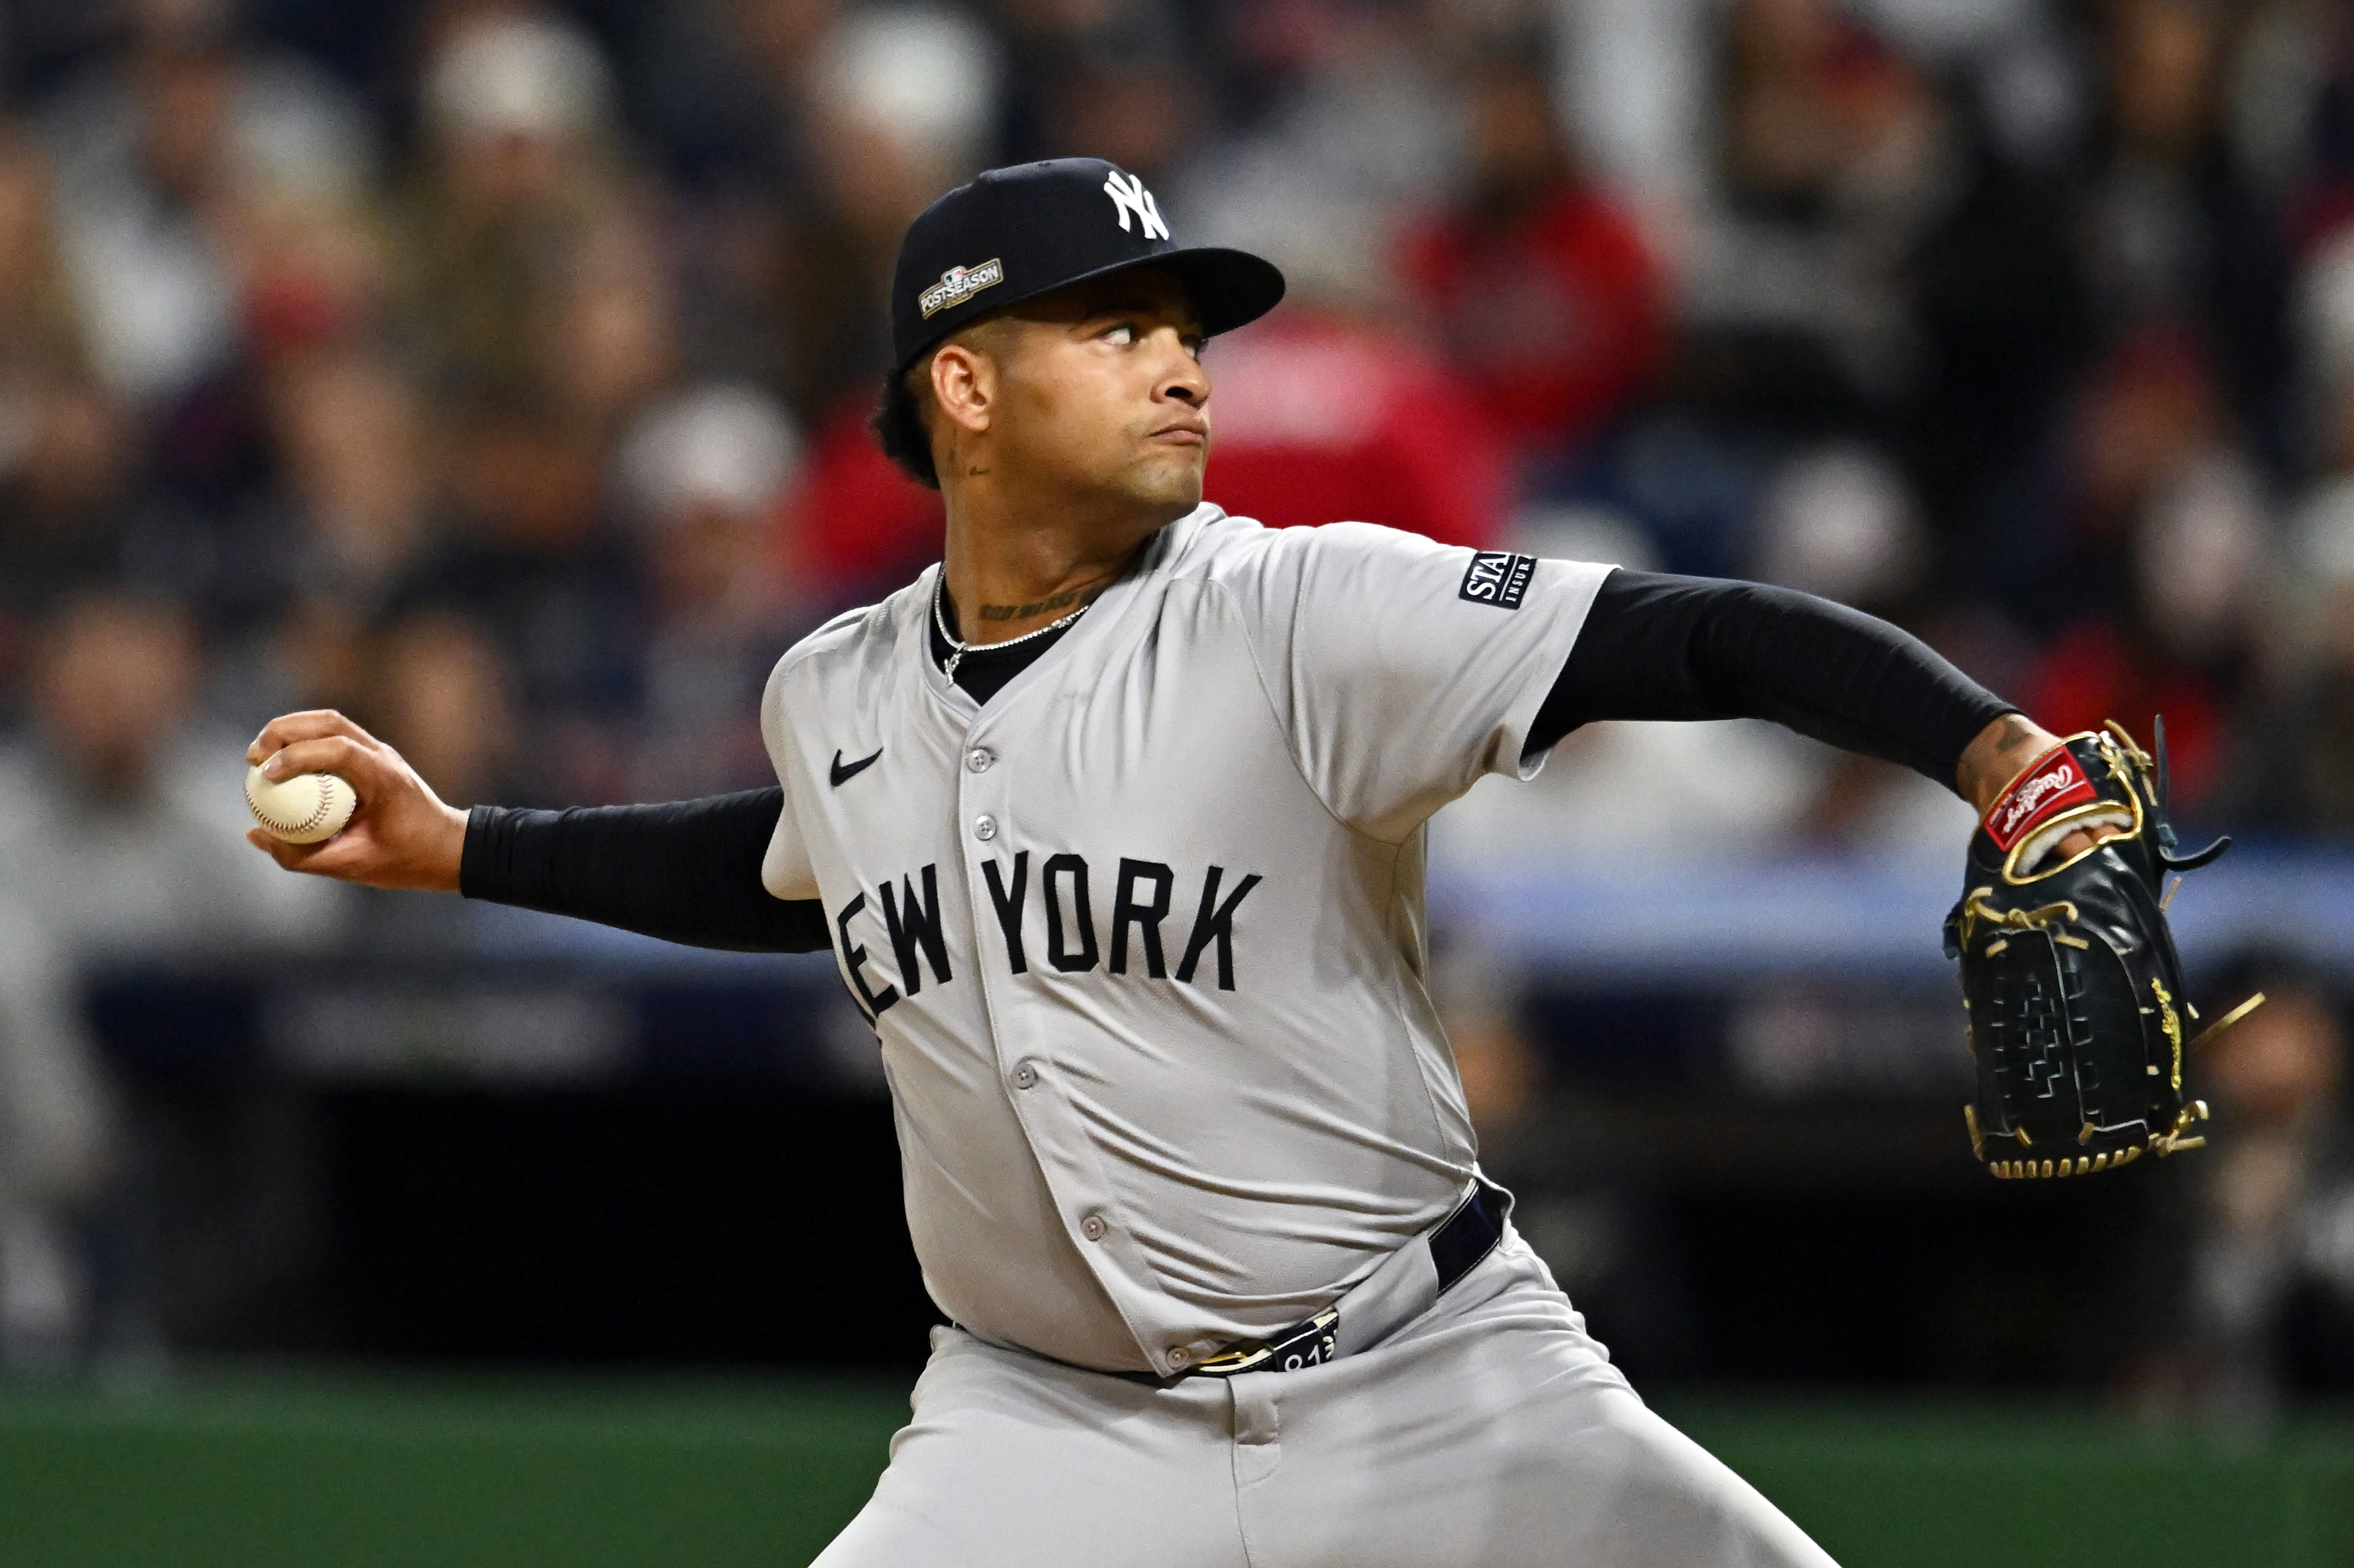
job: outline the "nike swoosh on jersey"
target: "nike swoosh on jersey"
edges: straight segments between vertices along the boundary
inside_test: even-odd
[[[830,779],[832,787],[837,788],[878,760],[884,748],[878,747],[875,752],[863,758],[845,764],[839,749],[834,754],[830,769]]]

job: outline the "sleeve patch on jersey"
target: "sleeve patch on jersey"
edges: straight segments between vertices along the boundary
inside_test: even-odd
[[[1475,551],[1461,585],[1458,597],[1464,600],[1510,610],[1519,609],[1537,560],[1534,556],[1506,552]]]

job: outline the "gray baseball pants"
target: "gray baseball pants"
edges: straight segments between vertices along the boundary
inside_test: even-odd
[[[874,1499],[822,1556],[816,1568],[1835,1568],[1830,1558],[1749,1485],[1641,1404],[1527,1245],[1509,1230],[1501,1245],[1426,1311],[1374,1346],[1318,1367],[1152,1385],[1077,1369],[940,1329]]]

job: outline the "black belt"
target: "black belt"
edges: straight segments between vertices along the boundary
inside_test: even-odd
[[[1511,1202],[1511,1194],[1481,1178],[1451,1214],[1425,1237],[1437,1275],[1437,1294],[1443,1295],[1500,1244]],[[1340,1312],[1337,1305],[1265,1340],[1240,1342],[1201,1361],[1182,1375],[1226,1376],[1252,1371],[1288,1371],[1329,1361],[1335,1354]]]
[[[1511,1204],[1511,1193],[1479,1178],[1473,1189],[1458,1208],[1427,1239],[1438,1277],[1438,1291],[1442,1295],[1499,1245]]]

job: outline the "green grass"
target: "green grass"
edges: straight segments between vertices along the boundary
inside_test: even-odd
[[[2354,1423],[2303,1422],[2259,1441],[2224,1442],[2196,1433],[2152,1431],[2097,1414],[2023,1404],[1946,1402],[1778,1404],[1659,1400],[1660,1411],[1757,1486],[1849,1568],[1902,1564],[1906,1568],[1984,1568],[1988,1563],[2161,1568],[2173,1564],[2262,1568],[2348,1568],[2354,1563]]]
[[[903,1389],[879,1383],[370,1374],[214,1367],[136,1396],[0,1384],[0,1568],[361,1568],[411,1564],[595,1568],[655,1564],[775,1567],[807,1563],[865,1498],[906,1407]],[[2354,1424],[2306,1423],[2251,1446],[2148,1433],[2085,1412],[1955,1401],[1795,1402],[1683,1396],[1659,1400],[1663,1412],[1756,1483],[1850,1568],[1984,1563],[2296,1568],[2354,1564]]]
[[[888,1436],[906,1417],[905,1390],[860,1384],[685,1383],[212,1375],[129,1399],[62,1392],[0,1392],[0,1568],[249,1568],[448,1564],[585,1568],[643,1564],[785,1565],[807,1563],[864,1499],[883,1465]]]

